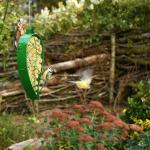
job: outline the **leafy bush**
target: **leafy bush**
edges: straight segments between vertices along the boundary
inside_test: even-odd
[[[145,130],[150,130],[150,119],[144,119],[146,120],[139,119],[135,119],[137,118],[133,119],[134,123],[140,126]]]
[[[150,119],[150,81],[148,81],[148,83],[144,85],[144,82],[140,81],[142,82],[139,82],[135,88],[136,93],[128,98],[128,106],[125,112],[122,117],[126,122],[131,123],[137,122],[137,119],[141,119],[143,121],[147,120],[145,119]]]
[[[12,43],[13,39],[13,34],[15,29],[13,28],[13,24],[15,24],[20,16],[22,15],[21,10],[18,6],[19,2],[15,1],[17,2],[10,1],[8,0],[6,1],[0,1],[0,17],[1,15],[0,24],[0,52],[3,56],[3,67],[5,71],[6,67],[6,66],[8,58],[9,51],[10,47],[14,46],[13,45]]]
[[[72,108],[63,110],[59,109],[55,109],[51,111],[53,112],[45,118],[45,122],[41,124],[45,127],[36,131],[36,135],[39,137],[43,137],[46,148],[52,150],[57,150],[63,148],[67,150],[73,149],[74,150],[84,149],[85,150],[99,150],[103,149],[112,150],[118,149],[123,145],[120,145],[120,141],[126,139],[128,136],[129,131],[131,131],[142,132],[142,128],[136,125],[132,124],[127,124],[122,121],[107,111],[105,109],[101,103],[97,101],[91,101],[89,104],[85,105],[74,105]]]
[[[105,31],[114,32],[120,30],[142,28],[149,28],[150,25],[148,20],[149,18],[149,14],[147,13],[150,7],[150,3],[142,0],[103,0],[66,0],[66,3],[60,2],[58,3],[58,7],[53,7],[51,11],[46,8],[42,10],[40,14],[36,14],[34,21],[34,25],[37,31],[39,31],[41,35],[45,36],[46,37],[50,36],[52,34],[59,32],[64,32],[68,31],[72,29],[82,29],[96,31],[101,31],[99,32]]]
[[[58,8],[52,8],[52,11],[48,10],[48,9],[46,6],[45,9],[42,9],[40,14],[36,14],[34,20],[34,25],[36,29],[40,34],[44,36],[48,36],[54,33],[62,31],[66,31],[76,25],[78,20],[77,15],[83,11],[84,1],[79,1],[79,2],[76,0],[67,0],[65,6],[62,1],[58,3]]]
[[[150,148],[150,131],[146,131],[148,132],[144,132],[140,134],[135,138],[129,140],[125,145],[125,149],[128,150],[149,150]]]

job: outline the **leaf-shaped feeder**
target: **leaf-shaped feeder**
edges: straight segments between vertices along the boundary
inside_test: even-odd
[[[40,91],[40,83],[41,77],[43,70],[44,58],[43,45],[42,41],[40,37],[37,33],[33,33],[32,30],[27,30],[26,34],[22,35],[19,40],[17,50],[17,57],[18,69],[20,78],[22,85],[24,88],[28,97],[33,100],[38,99],[39,99]]]

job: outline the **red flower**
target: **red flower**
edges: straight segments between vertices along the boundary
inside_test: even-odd
[[[129,124],[129,128],[132,130],[136,131],[137,132],[142,132],[143,130],[143,128],[137,125],[133,124]]]
[[[79,121],[82,125],[83,124],[91,125],[93,123],[88,119],[90,118],[80,118]]]
[[[126,138],[127,136],[128,138],[128,132],[125,130],[123,130],[122,133],[122,137]]]
[[[84,130],[85,129],[79,126],[77,126],[76,129],[78,132],[83,132]]]
[[[83,142],[90,142],[94,141],[94,138],[92,136],[88,135],[81,135],[79,138],[80,141]]]
[[[121,120],[116,118],[113,122],[116,127],[123,128],[127,130],[129,130],[129,125]]]
[[[59,109],[57,109],[53,110],[53,111],[49,117],[55,119],[55,118],[59,119],[59,121],[63,122],[67,120],[68,120],[69,116],[69,115],[63,112]]]
[[[129,130],[129,125],[127,123],[123,122],[123,128],[127,130]]]
[[[62,112],[61,116],[59,117],[59,121],[62,122],[67,121],[69,119],[69,115],[65,113]]]
[[[53,110],[50,116],[50,118],[57,118],[62,117],[63,112],[59,109],[54,109],[56,110]]]
[[[73,110],[74,109],[80,112],[81,113],[87,113],[88,111],[88,109],[83,105],[79,105],[77,104],[73,106]]]
[[[113,123],[118,127],[123,128],[124,126],[124,122],[118,119],[116,121],[115,119]]]
[[[84,105],[81,105],[77,104],[73,106],[74,109],[79,110],[80,110],[84,109]]]
[[[99,125],[96,126],[96,129],[99,130],[104,129],[111,130],[115,127],[114,126],[113,124],[109,122],[104,122],[106,123],[103,123]]]
[[[76,113],[70,110],[66,109],[65,109],[63,112],[69,115],[74,115]]]
[[[76,128],[76,127],[80,126],[79,122],[74,120],[70,120],[69,122],[68,120],[67,126],[70,127]]]
[[[116,116],[115,116],[108,112],[104,112],[103,115],[104,117],[105,115],[105,120],[108,122],[112,122],[117,119]]]
[[[104,111],[104,107],[103,107],[102,103],[101,103],[98,101],[91,101],[89,104],[90,107],[95,109],[96,108],[100,109],[100,110]]]
[[[105,146],[103,144],[99,143],[97,145],[98,150],[106,150]]]

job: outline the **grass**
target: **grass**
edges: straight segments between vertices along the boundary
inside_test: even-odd
[[[34,135],[34,133],[33,128],[31,122],[26,118],[28,117],[23,117],[16,115],[12,114],[8,114],[2,113],[4,114],[0,114],[0,150],[3,150],[10,146],[10,145],[15,143],[20,142],[33,137]]]

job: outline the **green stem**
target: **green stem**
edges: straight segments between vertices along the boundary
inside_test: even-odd
[[[6,3],[6,7],[3,19],[3,23],[5,21],[8,9],[8,6],[9,0],[7,0]]]
[[[6,6],[3,19],[3,24],[1,29],[1,33],[2,33],[4,25],[5,20],[7,15],[8,9],[9,4],[8,6],[9,2],[9,0],[6,1]]]

